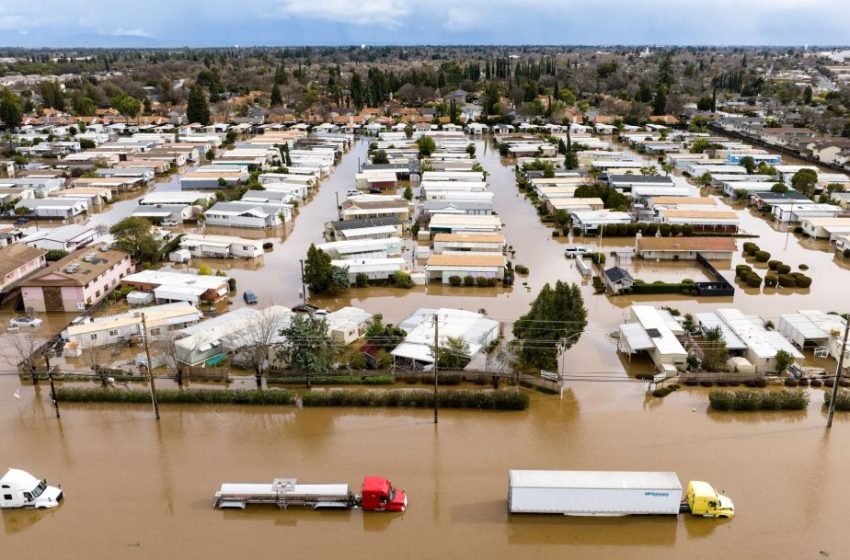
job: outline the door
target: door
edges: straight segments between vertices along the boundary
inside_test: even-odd
[[[64,311],[64,307],[61,294],[61,287],[44,287],[42,288],[46,311]]]

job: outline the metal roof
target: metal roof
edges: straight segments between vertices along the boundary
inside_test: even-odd
[[[645,489],[672,490],[681,492],[682,486],[675,472],[592,471],[518,470],[509,470],[510,487],[546,488],[572,488],[593,489],[597,488],[618,489]]]

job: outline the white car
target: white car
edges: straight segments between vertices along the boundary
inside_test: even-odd
[[[22,316],[14,318],[10,321],[10,327],[26,327],[35,328],[39,327],[43,323],[42,319],[31,317]]]
[[[588,248],[581,246],[574,246],[565,248],[564,253],[567,258],[573,258],[585,256],[590,254],[591,252]]]

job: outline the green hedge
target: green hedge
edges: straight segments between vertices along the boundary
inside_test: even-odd
[[[835,410],[842,411],[850,411],[850,391],[844,390],[839,390],[837,394],[835,405]],[[831,400],[831,392],[826,392],[824,395],[824,407],[829,407]]]
[[[642,284],[635,283],[632,287],[632,293],[637,294],[681,294],[683,289],[693,288],[693,285],[689,285],[678,283],[672,283],[656,282],[651,284],[641,283]]]
[[[266,390],[196,389],[181,390],[177,389],[162,389],[156,391],[158,403],[203,404],[235,404],[258,405],[290,405],[295,403],[295,394],[287,390]],[[56,397],[58,401],[67,402],[110,402],[133,403],[149,403],[151,399],[149,391],[130,390],[107,388],[60,387],[56,389]]]
[[[773,410],[805,410],[809,403],[809,395],[800,389],[791,391],[710,391],[709,396],[710,405],[714,410],[725,411],[750,411]]]
[[[303,394],[302,402],[305,407],[337,406],[342,407],[379,407],[424,408],[433,407],[433,391],[417,389],[414,390],[364,391],[341,390],[323,391],[309,391]],[[502,410],[525,410],[529,404],[528,395],[522,392],[501,390],[493,391],[458,390],[438,391],[438,406],[442,408]]]
[[[311,385],[391,385],[395,384],[396,380],[394,376],[390,374],[382,374],[380,375],[350,375],[328,376],[318,376],[310,379]],[[270,384],[278,384],[282,385],[293,384],[306,384],[307,378],[302,375],[291,375],[287,376],[268,377],[266,381]]]

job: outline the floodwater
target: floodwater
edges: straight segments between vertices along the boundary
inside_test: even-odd
[[[393,556],[420,558],[627,558],[644,559],[719,558],[845,558],[850,540],[845,531],[845,506],[850,500],[845,468],[850,460],[850,415],[839,413],[831,433],[824,430],[822,391],[811,389],[812,404],[807,412],[726,414],[709,412],[705,389],[687,388],[662,399],[645,398],[643,383],[628,379],[624,371],[648,370],[646,359],[629,363],[617,354],[611,335],[634,301],[670,305],[686,313],[733,305],[777,322],[779,313],[805,308],[845,310],[850,292],[845,263],[822,243],[802,240],[741,209],[742,226],[762,248],[795,267],[805,262],[814,281],[810,290],[739,290],[733,298],[710,299],[679,296],[597,296],[562,251],[567,240],[553,237],[515,187],[513,173],[491,148],[478,141],[477,154],[489,178],[508,243],[517,251],[513,261],[531,269],[512,289],[454,288],[434,284],[407,291],[390,288],[353,289],[343,297],[315,299],[329,309],[354,304],[398,322],[419,306],[482,309],[507,324],[522,314],[543,283],[560,279],[580,283],[589,309],[589,328],[565,359],[565,370],[583,378],[569,381],[563,398],[533,394],[529,411],[514,413],[442,411],[436,427],[430,411],[224,407],[163,405],[159,424],[147,405],[62,405],[62,420],[55,419],[47,397],[48,386],[22,387],[7,365],[0,376],[0,466],[18,466],[62,485],[67,498],[59,510],[2,512],[2,551],[11,558],[212,558],[279,555],[362,558]],[[574,519],[555,516],[509,516],[505,508],[508,468],[643,470],[675,470],[683,481],[704,479],[725,490],[736,503],[737,518],[727,521],[679,518]],[[346,482],[356,487],[366,474],[387,476],[410,493],[410,509],[404,514],[256,509],[222,512],[211,509],[212,494],[222,482],[269,482],[276,477],[296,477],[305,482]],[[299,262],[311,242],[321,242],[324,222],[336,216],[336,195],[351,187],[357,158],[365,156],[366,142],[359,142],[310,202],[302,207],[292,231],[278,237],[258,270],[245,263],[220,261],[242,288],[252,288],[264,304],[294,305],[300,298]],[[653,279],[701,278],[699,269],[687,263],[633,263],[641,276]],[[632,248],[632,239],[578,240],[610,250]],[[50,315],[40,332],[56,332],[72,316]],[[722,271],[744,262],[739,253]]]
[[[850,452],[850,417],[840,414],[830,434],[824,431],[824,415],[814,404],[807,413],[718,414],[707,411],[705,393],[697,389],[678,392],[662,400],[646,400],[640,383],[583,383],[569,388],[563,397],[534,395],[530,410],[517,413],[442,411],[435,427],[431,411],[162,406],[162,420],[157,424],[148,405],[62,405],[62,420],[55,419],[43,385],[37,398],[29,388],[18,401],[11,396],[16,383],[0,380],[0,421],[4,431],[3,464],[25,468],[63,487],[66,501],[56,510],[2,512],[4,558],[164,558],[199,559],[277,555],[324,558],[617,558],[654,559],[715,558],[844,558],[849,545],[844,510],[850,494],[845,478]],[[725,490],[736,503],[737,518],[719,521],[684,516],[593,519],[552,516],[509,516],[506,510],[507,472],[510,468],[675,470],[683,481],[705,479]],[[213,510],[212,495],[222,482],[269,482],[276,477],[296,477],[305,482],[347,482],[355,488],[366,474],[386,476],[409,493],[410,507],[404,514],[280,510],[255,506],[243,511]],[[813,403],[821,404],[821,393],[813,390]]]

